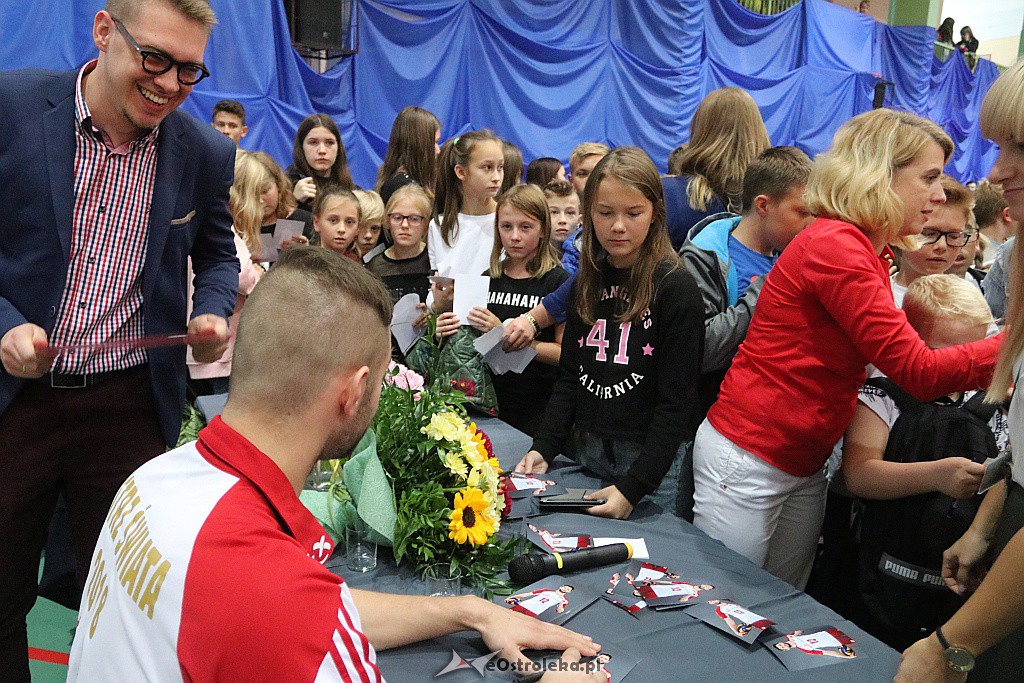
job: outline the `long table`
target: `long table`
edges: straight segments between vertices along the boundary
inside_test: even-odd
[[[625,683],[674,683],[678,681],[712,681],[756,683],[767,681],[818,681],[862,683],[870,681],[892,681],[901,655],[851,623],[682,520],[650,503],[640,503],[629,520],[611,520],[575,514],[552,514],[541,517],[544,527],[555,532],[583,532],[600,537],[645,537],[652,561],[663,562],[686,578],[699,579],[727,589],[730,598],[776,622],[783,632],[829,625],[838,627],[856,640],[857,659],[810,670],[790,672],[760,644],[746,645],[686,615],[684,610],[657,612],[640,621],[601,599],[567,623],[567,627],[591,636],[599,643],[617,645],[641,660],[629,674]],[[379,668],[391,683],[429,681],[451,662],[453,650],[466,659],[488,654],[481,638],[477,634],[461,633],[379,653]],[[423,594],[424,586],[408,568],[397,569],[387,549],[382,548],[378,568],[362,575],[346,571],[343,557],[336,556],[326,565],[354,587],[391,593]],[[530,447],[530,438],[495,418],[475,420],[491,438],[503,468],[511,468]],[[600,483],[581,472],[577,465],[559,459],[557,472],[561,482],[569,486],[596,488]],[[459,670],[438,679],[446,683],[509,679],[504,673],[490,673],[483,678],[474,670]],[[611,566],[574,575],[574,579],[602,591],[615,567]],[[524,521],[504,523],[522,529]]]

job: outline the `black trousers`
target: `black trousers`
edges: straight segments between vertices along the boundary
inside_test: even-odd
[[[120,372],[97,385],[80,389],[55,389],[41,381],[28,381],[0,417],[0,462],[4,467],[0,482],[0,675],[4,681],[29,681],[26,618],[36,599],[40,556],[59,493],[67,500],[79,587],[85,583],[96,541],[115,493],[133,471],[165,450],[151,391],[148,369],[143,366]]]

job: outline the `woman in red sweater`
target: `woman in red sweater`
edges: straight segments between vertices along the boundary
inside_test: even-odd
[[[816,162],[807,186],[806,205],[818,218],[787,247],[767,278],[746,338],[722,385],[720,396],[697,433],[694,453],[696,526],[795,586],[803,589],[810,571],[824,510],[826,482],[821,469],[853,414],[858,386],[866,379],[865,366],[872,364],[919,399],[928,400],[955,391],[985,387],[991,378],[1001,337],[966,345],[935,350],[928,348],[894,303],[888,273],[891,244],[912,243],[934,207],[945,200],[939,177],[954,148],[951,140],[938,125],[912,114],[881,109],[854,117],[837,132],[832,148]]]

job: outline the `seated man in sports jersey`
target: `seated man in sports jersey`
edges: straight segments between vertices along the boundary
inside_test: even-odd
[[[323,566],[333,549],[330,539],[297,497],[315,461],[348,455],[368,427],[376,409],[383,375],[388,365],[391,299],[383,285],[360,265],[322,249],[299,247],[288,250],[248,298],[238,329],[230,396],[222,414],[201,431],[198,440],[158,457],[136,471],[120,489],[105,522],[92,562],[70,660],[69,681],[380,681],[375,652],[463,630],[479,630],[488,649],[525,663],[521,649],[564,649],[566,662],[597,654],[599,648],[590,638],[513,612],[473,596],[438,598],[355,591]],[[604,673],[548,672],[542,681],[604,682]]]

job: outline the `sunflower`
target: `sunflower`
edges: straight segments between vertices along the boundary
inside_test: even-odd
[[[460,544],[470,543],[475,546],[483,545],[495,531],[495,522],[488,512],[489,505],[483,494],[479,489],[467,487],[456,494],[449,527],[450,531],[449,537]]]

